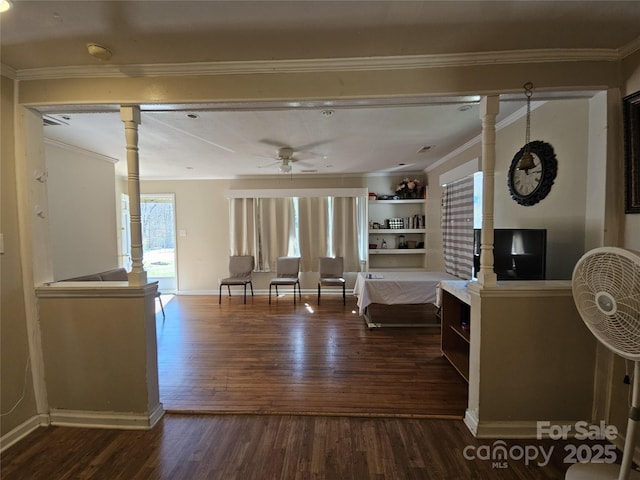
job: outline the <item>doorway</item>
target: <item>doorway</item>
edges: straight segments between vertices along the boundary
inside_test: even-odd
[[[171,194],[141,194],[140,199],[143,253],[143,263],[149,281],[158,281],[158,288],[164,292],[176,292],[177,288],[176,230],[175,225],[175,196]]]

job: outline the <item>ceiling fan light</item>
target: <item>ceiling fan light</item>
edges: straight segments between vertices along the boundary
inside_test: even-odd
[[[280,173],[290,173],[292,169],[291,165],[288,164],[288,163],[284,163],[279,166]]]

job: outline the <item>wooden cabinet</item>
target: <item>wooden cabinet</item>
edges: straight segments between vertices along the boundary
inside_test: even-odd
[[[467,382],[469,381],[469,360],[470,338],[470,307],[469,303],[460,298],[452,288],[448,290],[445,285],[441,292],[441,350],[443,354]]]
[[[423,269],[426,239],[425,199],[410,199],[408,200],[369,200],[369,269]],[[404,245],[400,245],[403,240]]]

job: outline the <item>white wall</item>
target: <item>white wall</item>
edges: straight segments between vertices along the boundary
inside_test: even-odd
[[[588,100],[560,100],[547,103],[533,112],[531,118],[531,139],[549,142],[554,148],[558,163],[558,173],[551,191],[547,197],[536,205],[524,207],[512,200],[507,187],[507,175],[513,157],[523,145],[524,122],[516,122],[497,134],[496,146],[495,193],[494,228],[547,228],[547,279],[569,279],[576,262],[584,252],[586,184],[587,178],[589,104]]]
[[[526,207],[520,205],[511,199],[507,185],[507,176],[512,159],[524,143],[524,118],[517,121],[498,131],[496,137],[494,228],[547,228],[547,279],[570,279],[574,264],[584,251],[589,121],[589,101],[584,99],[550,101],[533,111],[531,119],[531,139],[545,141],[553,146],[558,162],[558,173],[549,195],[537,205]],[[440,175],[476,158],[481,155],[481,146],[478,142],[446,163],[428,172],[429,187],[427,209],[429,232],[428,244],[430,248],[427,260],[427,269],[438,269],[442,264],[442,248],[440,224],[440,199],[443,191],[439,183]]]
[[[58,280],[106,270],[118,267],[116,209],[116,190],[114,164],[95,156],[45,143],[45,152],[48,175],[47,187],[48,193],[49,226],[50,230],[53,267],[53,279]]]
[[[228,201],[224,191],[232,189],[273,189],[336,188],[356,188],[365,186],[366,178],[357,176],[344,177],[287,176],[283,175],[257,179],[219,180],[145,181],[141,182],[141,193],[171,193],[175,195],[176,203],[176,230],[185,232],[185,236],[177,235],[177,244],[178,292],[183,293],[218,293],[218,279],[228,276],[228,258],[230,253]],[[268,281],[273,275],[268,273],[256,273],[254,277],[254,288],[258,290],[268,288]],[[302,288],[316,288],[317,273],[301,273]]]

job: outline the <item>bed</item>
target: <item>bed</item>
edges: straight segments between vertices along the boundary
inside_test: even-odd
[[[387,323],[373,320],[370,309],[376,305],[415,305],[435,304],[437,300],[437,287],[441,280],[460,280],[459,278],[444,272],[405,272],[385,271],[383,272],[361,272],[357,275],[353,293],[357,296],[357,303],[360,315],[363,316],[369,328],[388,326],[433,326],[434,322],[418,324],[412,321]],[[397,315],[404,315],[399,310]]]

